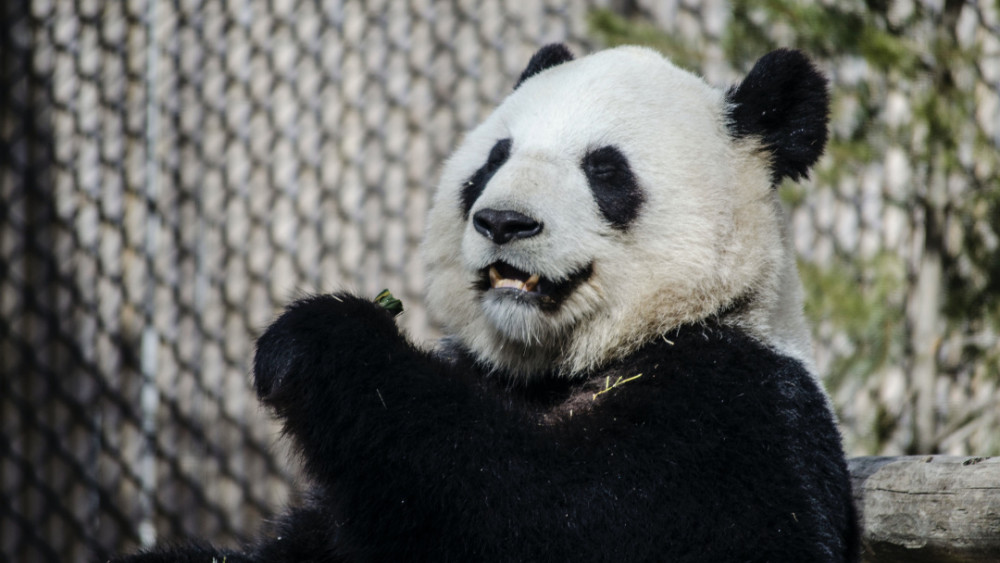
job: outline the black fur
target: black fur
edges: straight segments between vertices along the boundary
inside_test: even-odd
[[[687,562],[768,561],[856,561],[859,544],[848,475],[836,426],[816,382],[797,361],[778,354],[734,330],[712,325],[683,327],[585,379],[541,378],[537,384],[513,388],[481,372],[471,360],[444,361],[408,344],[385,309],[367,300],[343,294],[313,297],[294,304],[259,338],[254,380],[263,402],[272,407],[297,445],[315,485],[310,506],[287,516],[276,536],[261,540],[236,561],[657,561]],[[140,561],[206,561],[202,547],[117,560]]]
[[[109,563],[212,563],[213,561],[231,563],[254,563],[258,560],[252,555],[243,554],[230,550],[214,548],[204,544],[192,543],[187,545],[169,546],[161,546],[153,550],[147,550],[128,556],[111,559]]]
[[[595,199],[602,214],[613,227],[619,230],[626,230],[638,215],[645,198],[639,186],[624,154],[614,146],[605,146],[590,152],[585,156],[581,165]]]
[[[826,78],[816,70],[804,54],[794,50],[780,49],[767,54],[757,62],[743,81],[728,91],[727,98],[730,103],[729,127],[732,135],[738,138],[752,136],[761,138],[765,148],[771,153],[772,183],[776,186],[785,177],[795,180],[808,175],[808,170],[822,154],[827,138],[827,124],[829,112],[829,97]]]
[[[461,201],[463,216],[467,219],[472,206],[482,193],[489,181],[500,167],[506,162],[510,155],[512,140],[508,138],[497,141],[492,148],[487,160],[461,188]]]
[[[515,90],[527,79],[544,70],[572,60],[574,56],[564,44],[550,44],[544,46],[535,53],[530,60],[527,66],[520,76],[514,87]]]

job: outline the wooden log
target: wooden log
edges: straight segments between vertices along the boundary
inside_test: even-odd
[[[941,456],[908,456],[904,457],[857,457],[849,460],[854,497],[861,521],[864,561],[872,563],[973,562],[1000,562],[1000,458]]]

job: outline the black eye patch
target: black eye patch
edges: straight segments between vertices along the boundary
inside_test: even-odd
[[[638,215],[645,198],[638,184],[625,155],[614,146],[605,146],[587,153],[583,159],[581,166],[587,178],[595,200],[603,216],[616,229],[625,231]]]
[[[493,146],[485,163],[463,185],[461,191],[461,200],[463,215],[467,219],[470,211],[475,202],[479,198],[488,182],[496,172],[509,158],[512,141],[509,137],[498,141]]]

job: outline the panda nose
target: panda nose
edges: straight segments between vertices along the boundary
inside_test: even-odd
[[[536,235],[542,231],[542,224],[530,217],[515,211],[509,210],[483,209],[473,214],[473,223],[475,230],[497,244],[504,244],[512,240],[529,238]]]

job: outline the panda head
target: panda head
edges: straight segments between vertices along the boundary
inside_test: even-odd
[[[714,318],[741,328],[780,351],[809,363],[809,342],[802,315],[795,261],[786,240],[775,187],[784,177],[799,179],[819,157],[825,144],[828,103],[825,80],[799,52],[780,50],[763,57],[741,83],[727,90],[714,88],[647,48],[621,47],[574,60],[563,45],[543,47],[532,59],[514,90],[482,124],[470,132],[445,165],[429,218],[423,250],[428,273],[427,306],[446,332],[489,368],[521,376],[586,373],[681,325]]]

